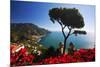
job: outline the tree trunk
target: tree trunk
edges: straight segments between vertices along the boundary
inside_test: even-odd
[[[64,39],[64,45],[63,54],[65,54],[66,46],[66,42],[71,32],[71,30],[70,28],[68,34]]]

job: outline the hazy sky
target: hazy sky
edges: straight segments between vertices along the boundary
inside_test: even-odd
[[[57,7],[60,8],[60,7],[69,8],[75,8],[79,9],[80,12],[84,18],[85,25],[83,29],[86,30],[94,32],[95,30],[95,6],[93,5],[87,5],[71,4],[66,4],[52,3],[48,3],[36,2],[32,2],[16,1],[12,1],[11,4],[11,22],[20,23],[32,23],[38,25],[40,27],[47,29],[51,31],[57,31],[61,30],[60,25],[57,23],[53,24],[50,20],[49,15],[48,16],[49,9]]]

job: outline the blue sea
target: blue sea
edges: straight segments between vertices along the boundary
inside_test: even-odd
[[[87,34],[85,35],[79,35],[79,33],[76,37],[74,34],[68,37],[70,38],[67,39],[66,48],[70,47],[69,46],[69,43],[72,42],[75,46],[77,49],[84,48],[94,48],[95,46],[95,34],[93,33],[87,32]],[[64,42],[64,38],[62,32],[50,32],[52,33],[48,33],[46,36],[42,37],[40,41],[38,42],[41,44],[46,47],[54,46],[52,47],[57,48],[58,48],[59,44],[59,42]]]

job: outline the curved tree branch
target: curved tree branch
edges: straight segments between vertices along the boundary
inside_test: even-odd
[[[64,25],[63,27],[63,25],[58,19],[58,22],[60,25],[62,29],[62,32],[64,36],[64,38],[66,38],[66,34],[65,34],[64,30],[66,26]]]
[[[62,27],[62,32],[64,36],[64,38],[66,38],[66,34],[65,34],[64,30],[66,26]]]
[[[69,29],[69,31],[66,37],[65,38],[64,42],[64,46],[63,55],[65,53],[66,45],[66,41],[70,35],[72,29]]]

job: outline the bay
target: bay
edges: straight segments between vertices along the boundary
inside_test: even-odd
[[[94,33],[91,33],[89,32],[85,35],[79,35],[75,36],[74,34],[68,37],[70,38],[67,39],[66,48],[70,47],[69,46],[69,43],[72,42],[75,46],[77,49],[84,48],[94,48],[95,46],[95,37]],[[46,47],[54,46],[52,47],[57,48],[59,47],[59,42],[63,42],[64,40],[64,38],[62,32],[52,32],[43,37],[41,39],[39,42],[41,44]]]

